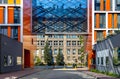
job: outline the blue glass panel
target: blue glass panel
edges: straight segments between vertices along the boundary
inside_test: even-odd
[[[87,0],[32,0],[32,24],[33,22],[32,27],[32,31],[33,33],[37,33],[54,32],[87,32]]]

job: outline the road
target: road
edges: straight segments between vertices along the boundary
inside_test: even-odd
[[[45,70],[29,75],[18,79],[95,79],[95,78],[84,73],[76,70],[74,69],[47,69],[49,70]]]

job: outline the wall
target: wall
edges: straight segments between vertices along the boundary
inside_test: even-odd
[[[34,54],[36,49],[36,46],[31,42],[34,40],[36,40],[36,36],[32,34],[31,28],[32,24],[31,15],[32,17],[31,13],[31,9],[32,5],[31,1],[33,0],[24,0],[23,3],[23,11],[24,9],[23,18],[23,52],[24,50],[25,49],[30,51],[30,67],[33,67],[34,65],[34,61],[33,63],[34,58]],[[23,53],[23,57],[24,59],[24,55]]]
[[[6,37],[8,36],[0,35],[0,36],[1,42],[0,40],[1,43],[0,48],[1,46],[0,51],[1,51],[0,54],[1,54],[0,57],[1,55],[0,60],[1,60],[0,63],[0,72],[5,73],[3,72],[8,72],[20,70],[22,69],[22,62],[21,65],[17,65],[17,57],[22,57],[22,43],[15,41],[17,40],[11,40],[13,39]],[[12,56],[13,58],[13,65],[11,66],[4,66],[4,56]],[[14,46],[11,46],[12,45]]]

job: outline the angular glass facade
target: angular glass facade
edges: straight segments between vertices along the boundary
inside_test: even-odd
[[[87,0],[32,0],[32,32],[35,33],[48,33],[55,32],[60,33],[65,32],[69,33],[74,32],[80,33],[83,32],[87,32]]]

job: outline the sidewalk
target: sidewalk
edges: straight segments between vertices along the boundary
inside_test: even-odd
[[[88,69],[86,68],[78,68],[77,70],[84,73],[94,77],[97,79],[120,79],[120,78],[116,78],[102,74],[93,72],[88,71]]]
[[[35,69],[27,68],[29,69],[25,69],[20,71],[12,72],[8,73],[0,74],[0,79],[15,79],[28,75],[38,72],[44,70],[42,69]]]

